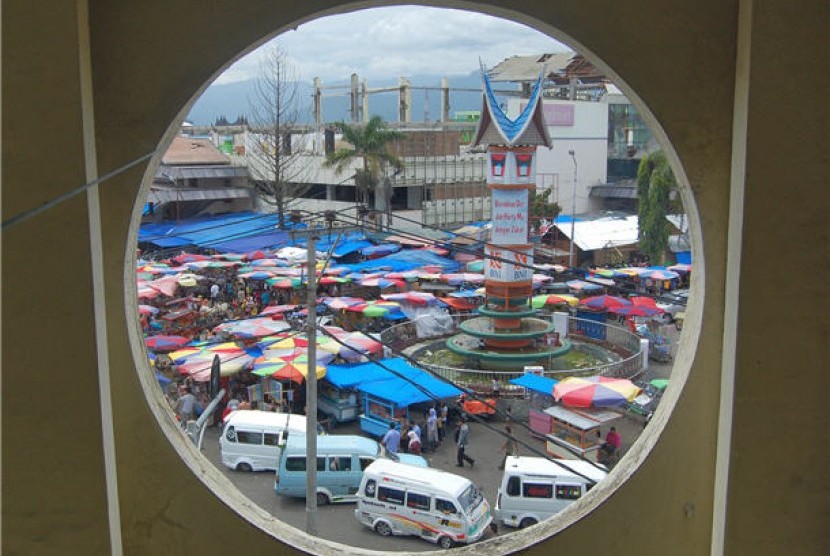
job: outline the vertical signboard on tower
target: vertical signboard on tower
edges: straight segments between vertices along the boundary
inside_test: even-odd
[[[525,187],[520,189],[492,189],[492,223],[491,242],[495,244],[510,245],[523,245],[528,243],[528,191]]]

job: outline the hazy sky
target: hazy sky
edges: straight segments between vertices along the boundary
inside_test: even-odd
[[[448,76],[470,73],[478,68],[479,58],[489,67],[512,55],[524,55],[570,50],[568,47],[537,31],[517,23],[473,12],[412,6],[374,8],[374,9],[320,18],[281,35],[276,39],[305,82],[319,76],[324,83],[345,82],[356,72],[361,79],[373,80],[425,74]],[[245,80],[256,76],[258,68],[258,57],[255,51],[236,63],[217,79],[216,84]]]

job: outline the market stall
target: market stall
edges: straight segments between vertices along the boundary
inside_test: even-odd
[[[559,405],[555,405],[544,410],[546,414],[550,416],[550,431],[545,436],[547,453],[554,457],[566,459],[584,459],[601,447],[602,439],[600,433],[601,426],[619,418],[621,414],[609,410],[589,409],[571,410]]]

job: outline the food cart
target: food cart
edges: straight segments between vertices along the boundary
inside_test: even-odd
[[[319,383],[318,400],[318,410],[328,416],[336,422],[341,423],[353,421],[357,420],[359,407],[357,400],[357,391],[351,388],[340,388],[325,379]]]
[[[541,376],[532,372],[527,372],[523,375],[510,380],[510,383],[525,388],[525,397],[529,398],[530,404],[528,412],[528,421],[531,432],[534,436],[543,437],[552,431],[552,417],[544,411],[555,403],[552,394],[554,385],[559,381],[548,377]]]
[[[602,443],[600,432],[601,426],[619,418],[620,414],[609,410],[589,409],[569,409],[560,405],[553,405],[542,412],[550,416],[550,431],[545,435],[546,451],[550,456],[566,459],[586,458],[599,449]]]

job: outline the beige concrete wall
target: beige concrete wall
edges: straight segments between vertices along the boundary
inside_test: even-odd
[[[598,509],[555,537],[528,549],[529,554],[566,553],[708,554],[716,505],[716,448],[722,373],[734,356],[736,368],[733,442],[727,495],[725,545],[727,555],[819,554],[827,551],[828,469],[827,368],[828,194],[828,6],[820,0],[756,4],[748,23],[748,82],[744,66],[737,65],[739,9],[737,1],[703,0],[699,2],[639,0],[624,2],[528,0],[477,5],[495,14],[510,14],[545,31],[562,30],[619,76],[649,106],[681,161],[703,228],[695,251],[702,304],[690,307],[682,355],[691,371],[681,394],[678,380],[651,429],[666,428],[660,438],[640,442],[627,461],[645,460],[631,478],[623,465],[580,508],[621,482],[619,489]],[[185,445],[167,442],[178,434],[170,419],[155,420],[161,401],[143,396],[141,385],[152,386],[152,376],[138,376],[129,334],[139,332],[125,309],[124,290],[130,287],[130,221],[142,176],[154,168],[141,165],[102,185],[103,285],[98,289],[101,350],[97,351],[89,215],[84,195],[2,233],[2,307],[2,550],[4,554],[104,554],[110,552],[105,454],[107,424],[114,426],[119,521],[115,530],[125,554],[298,553],[255,527],[271,518],[229,495],[222,501],[209,489],[227,487],[220,475]],[[91,58],[95,128],[84,146],[79,28],[75,6],[64,2],[13,0],[2,5],[3,221],[85,182],[84,159],[95,145],[99,175],[155,149],[186,104],[235,55],[268,35],[342,3],[317,0],[291,4],[257,0],[240,3],[160,0],[89,3]],[[728,259],[730,176],[743,185],[742,161],[746,160],[746,198],[733,232],[742,230],[739,295],[727,301]],[[733,116],[746,109],[747,139],[733,151]],[[99,393],[99,365],[110,374],[113,417]],[[733,113],[736,86],[750,85],[748,100]],[[806,385],[783,397],[781,381],[794,376]],[[491,552],[523,546],[525,535]],[[281,530],[283,541],[301,540],[296,531]],[[731,322],[737,322],[735,349],[729,340]],[[531,534],[547,536],[557,526],[549,525]]]

